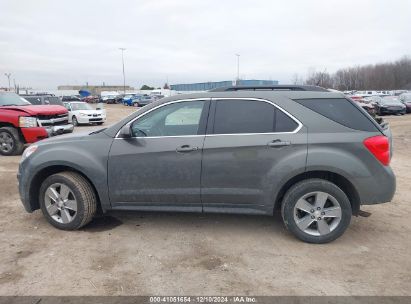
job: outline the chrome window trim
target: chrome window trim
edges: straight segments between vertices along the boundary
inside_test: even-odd
[[[288,132],[278,132],[256,133],[239,133],[217,134],[206,134],[206,136],[226,136],[247,135],[268,135],[289,134],[293,134],[298,133],[301,129],[303,125],[300,121],[291,114],[276,104],[271,101],[265,99],[259,98],[242,98],[236,97],[232,98],[228,97],[225,97],[221,98],[212,98],[212,100],[247,100],[260,101],[268,103],[284,113],[286,115],[296,122],[298,126],[295,130]]]
[[[120,132],[123,127],[127,125],[131,125],[134,121],[155,110],[164,106],[176,103],[191,101],[199,101],[235,100],[247,100],[260,101],[268,103],[276,108],[281,111],[297,123],[298,127],[294,130],[289,132],[279,132],[257,133],[240,133],[218,134],[190,135],[170,136],[153,136],[141,137],[135,136],[130,138],[141,138],[145,139],[162,138],[170,138],[193,137],[206,137],[223,136],[256,135],[267,135],[290,134],[294,134],[299,132],[303,126],[301,122],[291,114],[276,104],[268,100],[259,98],[248,98],[230,97],[226,97],[218,98],[214,97],[212,98],[205,98],[185,99],[167,102],[151,109],[148,111],[136,117],[132,120],[123,126],[116,134],[115,139],[126,139],[118,137]]]
[[[208,101],[212,99],[210,98],[195,98],[193,99],[186,99],[171,101],[157,106],[147,111],[136,117],[121,127],[119,131],[117,133],[115,137],[115,139],[123,139],[125,138],[120,138],[118,137],[121,130],[124,126],[128,125],[130,126],[136,120],[155,110],[164,106],[176,103],[191,101]],[[186,137],[201,136],[205,136],[203,135],[183,135],[179,136],[163,136],[144,137],[139,137],[135,136],[130,138],[153,138],[174,137]]]

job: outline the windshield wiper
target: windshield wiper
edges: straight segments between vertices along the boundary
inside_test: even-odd
[[[16,104],[3,104],[5,105],[0,105],[3,106],[20,106]]]

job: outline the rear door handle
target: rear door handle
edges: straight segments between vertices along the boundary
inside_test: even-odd
[[[272,148],[278,148],[291,145],[291,142],[289,141],[282,141],[279,139],[275,140],[272,140],[274,141],[268,143],[268,146]]]
[[[196,147],[192,147],[189,145],[185,145],[178,147],[176,150],[176,152],[182,153],[186,153],[196,151],[200,148]]]

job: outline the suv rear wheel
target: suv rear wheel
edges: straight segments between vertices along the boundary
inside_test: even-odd
[[[336,185],[326,180],[318,179],[308,179],[295,184],[287,192],[284,197],[282,207],[282,216],[286,227],[290,231],[298,238],[303,241],[311,243],[326,243],[332,241],[341,236],[350,224],[352,213],[351,204],[346,194]]]
[[[4,127],[0,128],[0,154],[3,155],[7,156],[14,155],[18,155],[22,153],[24,149],[24,143],[21,138],[18,131],[14,128],[10,127]]]
[[[81,175],[73,172],[62,172],[50,176],[42,183],[39,197],[41,209],[48,222],[59,229],[68,230],[75,230],[80,228],[89,223],[92,219],[96,212],[96,195],[90,183]]]

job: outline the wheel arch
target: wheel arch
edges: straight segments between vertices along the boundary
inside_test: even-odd
[[[102,212],[101,202],[99,193],[96,188],[92,181],[86,174],[79,170],[75,168],[65,165],[53,165],[43,168],[35,174],[31,181],[29,189],[29,203],[32,211],[40,209],[40,205],[39,199],[40,189],[41,185],[46,178],[54,174],[67,171],[77,173],[87,180],[91,186],[96,196],[97,200],[97,208],[98,212]]]
[[[290,179],[282,186],[275,199],[274,204],[274,210],[278,210],[281,208],[282,200],[285,194],[289,188],[298,182],[308,179],[313,178],[318,178],[326,180],[331,182],[335,184],[345,192],[350,202],[352,207],[352,211],[353,215],[358,215],[360,208],[361,203],[359,194],[354,185],[345,177],[340,174],[334,172],[328,171],[322,171],[310,171],[299,174],[295,176]]]
[[[0,122],[0,128],[7,127],[12,128],[16,130],[17,130],[18,133],[21,138],[24,142],[25,143],[26,141],[24,137],[23,133],[22,133],[20,128],[15,126],[13,123],[7,122]]]

